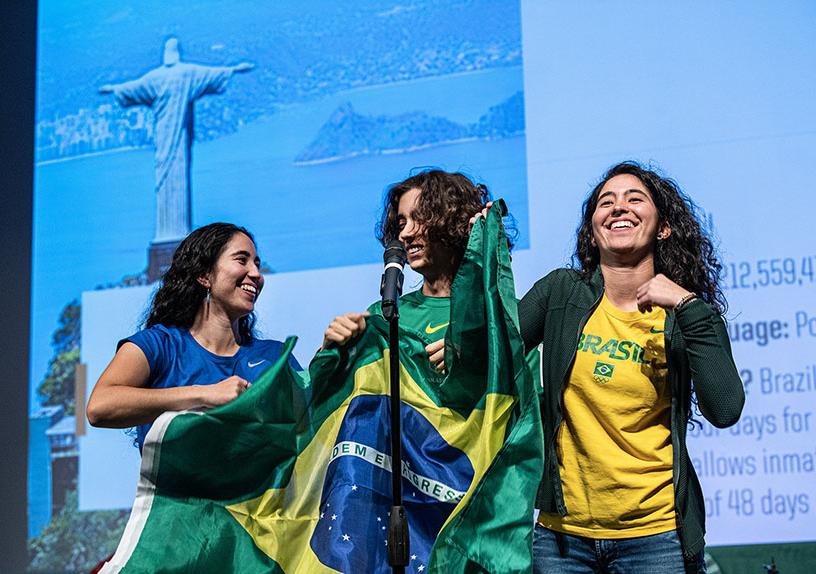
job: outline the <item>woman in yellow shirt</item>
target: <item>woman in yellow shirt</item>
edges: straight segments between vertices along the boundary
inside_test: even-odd
[[[547,463],[536,502],[541,511],[533,537],[535,572],[662,572],[704,572],[703,549],[704,518],[703,497],[686,449],[685,433],[694,392],[701,413],[718,428],[736,423],[745,398],[721,315],[726,305],[718,281],[720,267],[709,238],[695,216],[691,203],[671,180],[630,161],[611,167],[586,200],[577,239],[576,269],[559,269],[542,278],[519,303],[522,334],[528,349],[542,344],[542,413]]]

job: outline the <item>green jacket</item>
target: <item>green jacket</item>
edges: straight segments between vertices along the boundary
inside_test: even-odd
[[[726,327],[718,312],[699,298],[684,305],[677,313],[667,311],[665,325],[665,344],[671,393],[671,431],[673,451],[673,480],[678,527],[685,556],[692,557],[704,547],[705,519],[704,500],[700,484],[689,457],[686,445],[686,430],[691,406],[692,380],[700,412],[714,427],[723,428],[735,424],[739,418],[744,402],[743,386],[733,359]],[[545,447],[545,468],[536,499],[536,507],[547,512],[567,513],[562,492],[556,446],[557,431],[562,421],[563,389],[576,356],[578,339],[586,322],[600,301],[604,290],[602,273],[598,270],[587,281],[572,269],[557,269],[537,282],[518,304],[523,339],[528,350],[542,343],[541,366],[542,381],[541,408]]]

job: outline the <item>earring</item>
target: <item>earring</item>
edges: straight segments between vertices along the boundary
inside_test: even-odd
[[[211,301],[211,289],[209,288],[207,289],[206,298],[206,303],[209,305]]]

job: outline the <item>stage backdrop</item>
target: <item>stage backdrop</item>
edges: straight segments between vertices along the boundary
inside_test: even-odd
[[[29,516],[33,570],[83,569],[113,550],[133,499],[140,457],[128,432],[88,428],[83,405],[121,338],[138,330],[157,275],[176,241],[191,228],[217,221],[237,222],[255,233],[267,285],[258,303],[259,331],[268,338],[298,335],[297,359],[307,365],[333,315],[363,309],[378,296],[381,250],[373,235],[386,187],[426,167],[463,171],[506,200],[520,232],[513,260],[519,296],[549,270],[569,263],[581,202],[605,168],[625,158],[649,163],[672,176],[697,203],[723,257],[729,330],[748,398],[742,421],[732,429],[718,430],[705,423],[690,430],[692,455],[706,495],[709,545],[754,545],[816,539],[816,248],[812,236],[810,183],[816,179],[816,121],[811,103],[816,84],[813,4],[693,3],[673,8],[648,2],[556,4],[513,0],[302,2],[226,1],[41,1],[39,5],[30,410]],[[418,276],[409,273],[406,289],[419,287]]]

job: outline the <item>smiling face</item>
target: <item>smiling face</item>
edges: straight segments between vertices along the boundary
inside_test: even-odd
[[[648,189],[638,177],[628,174],[622,174],[611,178],[603,186],[598,194],[597,203],[591,220],[594,245],[599,249],[601,262],[616,260],[631,262],[637,262],[652,255],[656,240],[666,238],[672,232],[667,223],[661,222],[659,214],[651,194]]]
[[[222,250],[211,272],[205,277],[200,279],[201,284],[210,289],[211,303],[224,311],[232,322],[253,312],[255,303],[263,287],[264,279],[260,271],[260,260],[257,254],[255,245],[251,239],[243,233],[238,232],[234,234]]]
[[[453,252],[441,244],[429,241],[426,228],[417,218],[416,211],[421,192],[419,188],[412,188],[401,195],[399,199],[397,216],[399,231],[399,239],[404,245],[406,249],[408,262],[411,268],[422,275],[426,279],[433,279],[443,276],[453,276]]]

